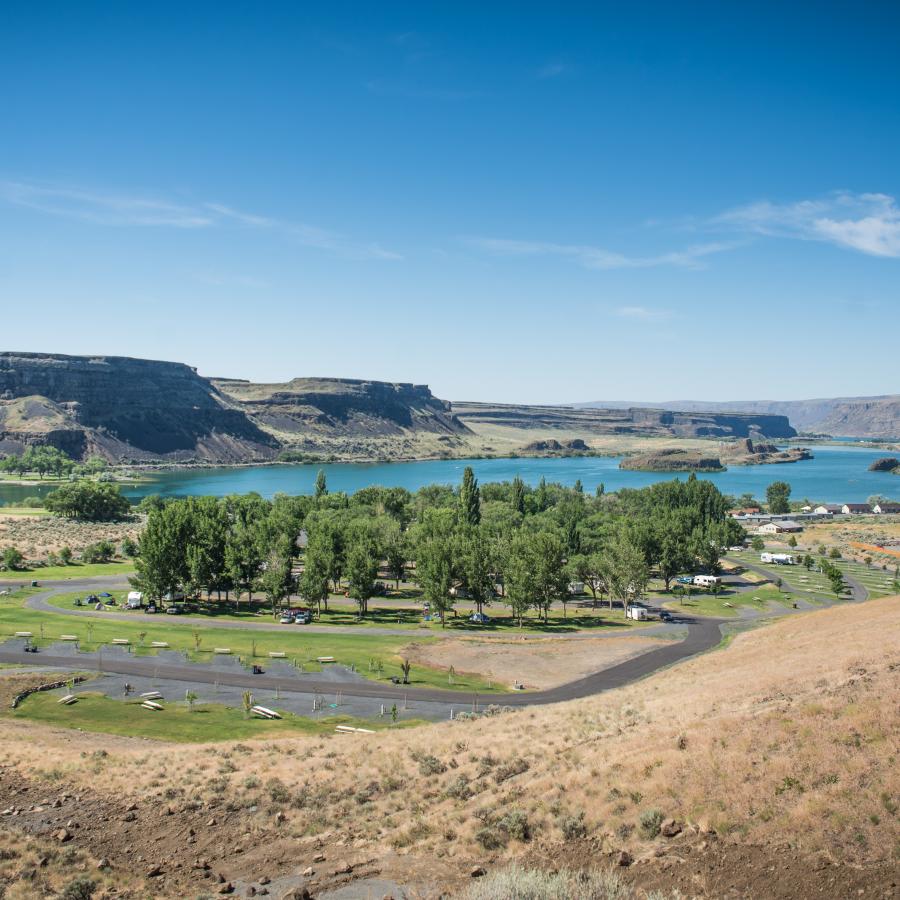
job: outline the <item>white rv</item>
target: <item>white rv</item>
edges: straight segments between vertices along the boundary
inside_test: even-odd
[[[647,619],[647,610],[645,607],[637,605],[632,605],[628,607],[627,613],[627,617],[634,620],[642,621]]]
[[[716,586],[720,584],[722,579],[717,576],[707,575],[700,575],[693,576],[693,585],[706,588]]]
[[[762,552],[760,557],[761,562],[765,563],[781,565],[796,565],[796,558],[793,554],[780,553]]]
[[[142,600],[143,596],[141,592],[136,591],[132,591],[128,593],[126,601],[126,607],[129,609],[136,609],[142,607]]]

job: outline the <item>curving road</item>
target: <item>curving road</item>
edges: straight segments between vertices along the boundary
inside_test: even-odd
[[[476,695],[479,702],[521,706],[552,703],[584,697],[626,685],[717,646],[722,639],[720,625],[729,620],[681,616],[676,624],[629,630],[628,635],[681,631],[687,626],[687,636],[595,673],[551,689],[525,693],[485,693]],[[298,693],[324,693],[335,690],[335,681],[318,680],[310,676],[288,678],[265,674],[211,670],[199,665],[160,662],[154,658],[103,658],[101,671],[108,673],[247,688],[267,689]],[[25,603],[30,608],[57,614],[134,621],[134,614],[59,608],[46,601],[55,594],[120,589],[128,584],[117,579],[96,578],[67,581],[30,598]],[[460,705],[469,695],[463,692],[429,688],[351,682],[341,684],[340,689],[345,696],[385,700],[411,699]],[[35,656],[20,649],[0,646],[0,663],[73,669],[73,657],[41,652]],[[308,625],[303,628],[331,632],[435,637],[434,632],[417,629],[389,629],[366,627]],[[211,622],[207,619],[183,616],[178,621],[186,626],[192,623],[244,629],[279,630],[278,625],[233,621]],[[88,658],[79,662],[78,668],[86,669],[102,664],[95,659]],[[598,637],[590,632],[556,636],[568,639]]]

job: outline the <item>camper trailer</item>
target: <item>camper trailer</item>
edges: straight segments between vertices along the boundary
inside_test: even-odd
[[[637,605],[630,605],[627,610],[627,617],[634,620],[642,621],[647,619],[647,610],[645,607]]]
[[[126,607],[129,609],[137,609],[142,607],[142,593],[137,591],[130,591],[127,596],[126,603]]]
[[[781,565],[796,565],[796,558],[793,554],[780,553],[762,552],[760,557],[761,562],[765,563]]]
[[[717,586],[721,583],[721,579],[717,576],[707,575],[701,575],[693,576],[693,584],[696,586],[706,588]]]

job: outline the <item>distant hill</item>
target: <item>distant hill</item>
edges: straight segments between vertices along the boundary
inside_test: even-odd
[[[598,401],[574,404],[578,408],[599,408],[612,409],[645,408],[676,410],[686,412],[727,412],[786,416],[795,428],[802,431],[829,434],[834,436],[900,439],[900,394],[880,396],[782,401],[672,401],[647,403],[627,401]]]
[[[778,438],[793,438],[796,434],[785,416],[773,414],[718,412],[697,412],[646,407],[626,406],[535,406],[454,401],[451,407],[458,418],[476,430],[485,425],[526,430],[553,429],[577,432],[584,435],[604,435],[619,434],[695,438],[699,437]]]

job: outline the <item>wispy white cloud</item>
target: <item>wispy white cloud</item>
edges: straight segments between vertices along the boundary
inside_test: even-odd
[[[22,182],[0,181],[0,198],[10,203],[48,214],[78,219],[96,224],[138,226],[161,226],[183,228],[203,228],[214,224],[214,217],[207,211],[153,198],[115,194],[100,194],[73,188],[44,186]]]
[[[664,266],[671,266],[687,268],[702,268],[704,257],[731,249],[736,246],[735,242],[714,242],[692,245],[683,249],[650,255],[628,255],[595,246],[479,237],[465,238],[468,244],[493,255],[502,256],[556,256],[570,259],[586,268],[601,270],[650,268]]]
[[[17,181],[0,181],[0,201],[51,215],[75,219],[92,224],[116,227],[171,227],[185,229],[199,229],[234,226],[258,230],[266,230],[302,245],[328,251],[351,258],[395,260],[403,257],[374,243],[358,242],[341,234],[311,225],[259,215],[217,203],[184,204],[148,196],[106,193],[65,186],[56,186]]]
[[[874,256],[900,258],[900,210],[894,197],[881,193],[862,193],[836,192],[823,199],[783,204],[761,201],[730,210],[714,218],[710,224],[715,227],[731,227],[763,235],[826,242]]]
[[[618,316],[623,318],[641,321],[646,323],[662,321],[671,318],[671,311],[666,309],[649,308],[644,306],[622,306],[615,311]]]

